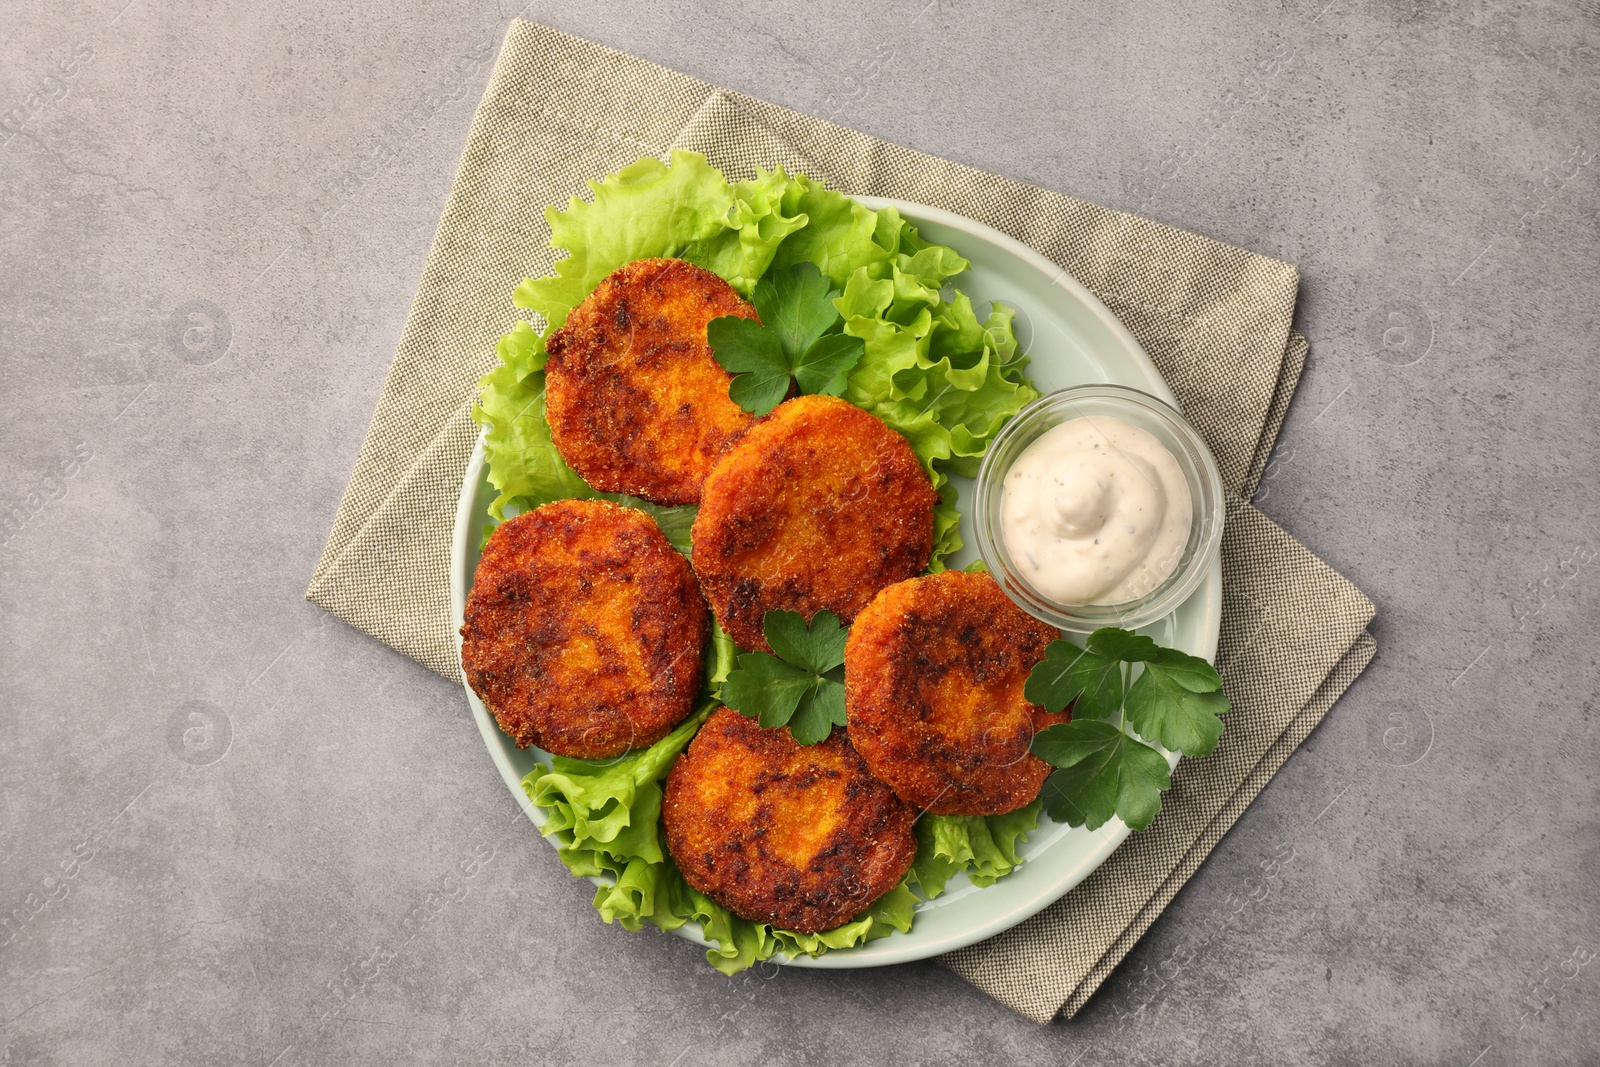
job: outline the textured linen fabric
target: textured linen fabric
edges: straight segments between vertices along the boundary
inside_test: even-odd
[[[448,577],[452,528],[462,475],[477,433],[469,413],[479,377],[494,365],[494,342],[519,319],[509,295],[518,279],[548,273],[555,263],[542,210],[586,192],[585,184],[645,155],[665,157],[672,148],[696,149],[735,180],[780,163],[850,193],[893,197],[935,205],[986,223],[1036,248],[1096,293],[1148,351],[1215,455],[1231,497],[1223,549],[1224,612],[1218,665],[1234,707],[1216,755],[1181,763],[1160,818],[1059,903],[1007,934],[948,956],[942,961],[999,1000],[1040,1021],[1077,1010],[1144,931],[1255,794],[1371,657],[1371,601],[1247,503],[1267,464],[1306,358],[1306,341],[1290,331],[1298,273],[1288,264],[1161,224],[927,155],[737,93],[536,24],[519,20],[511,26],[480,106],[380,399],[307,596],[327,610],[450,679],[461,679],[453,638]]]

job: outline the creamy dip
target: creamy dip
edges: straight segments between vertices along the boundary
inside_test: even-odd
[[[1087,416],[1070,420],[1043,433],[1018,456],[1005,476],[1000,512],[1001,534],[1008,552],[1023,577],[1044,597],[1060,605],[1119,604],[1138,599],[1162,583],[1175,570],[1188,539],[1193,516],[1189,488],[1177,460],[1157,438],[1141,428],[1112,416]]]

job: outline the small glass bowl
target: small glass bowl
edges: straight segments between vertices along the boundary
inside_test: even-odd
[[[997,433],[982,463],[975,483],[974,521],[978,550],[989,571],[1008,596],[1031,615],[1059,629],[1085,634],[1105,625],[1132,629],[1161,619],[1181,605],[1204,579],[1219,551],[1226,510],[1222,480],[1211,453],[1194,428],[1170,404],[1137,389],[1102,383],[1046,394],[1023,409]],[[1016,458],[1043,433],[1068,420],[1095,415],[1113,416],[1149,432],[1173,455],[1188,484],[1193,512],[1189,536],[1176,568],[1160,585],[1138,599],[1118,604],[1060,605],[1048,599],[1023,578],[1007,550],[1000,523],[1005,478]]]

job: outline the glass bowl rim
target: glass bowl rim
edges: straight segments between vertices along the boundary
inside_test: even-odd
[[[1110,383],[1091,383],[1058,390],[1037,397],[1004,424],[990,443],[975,479],[973,518],[979,556],[1008,597],[1031,615],[1061,630],[1086,633],[1103,626],[1117,626],[1131,630],[1155,622],[1177,609],[1198,588],[1220,550],[1226,507],[1224,484],[1211,451],[1192,424],[1172,404],[1142,389]],[[1073,402],[1084,400],[1108,401],[1115,408],[1139,410],[1163,423],[1188,455],[1175,455],[1189,485],[1194,522],[1200,527],[1200,535],[1168,578],[1145,596],[1122,604],[1065,606],[1054,603],[1035,590],[1011,566],[999,529],[999,494],[992,489],[1031,441],[1014,447],[1017,438]],[[997,471],[1004,455],[1006,468]]]

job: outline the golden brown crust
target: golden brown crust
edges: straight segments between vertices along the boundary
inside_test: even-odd
[[[730,447],[708,474],[692,533],[692,561],[703,591],[727,633],[743,648],[770,651],[761,629],[765,612],[779,609],[799,612],[809,620],[818,610],[829,609],[847,623],[884,587],[925,570],[932,548],[935,490],[908,442],[874,415],[832,396],[802,396],[781,404]]]
[[[1028,750],[1035,733],[1070,718],[1028,703],[1022,693],[1028,674],[1059,633],[1012,604],[989,575],[949,571],[910,580],[883,590],[858,617],[847,640],[845,667],[848,728],[853,743],[877,776],[890,784],[903,799],[936,814],[984,815],[1010,812],[1035,800],[1051,767]]]
[[[785,728],[763,730],[755,720],[723,707],[707,720],[668,776],[663,805],[663,824],[669,851],[688,884],[743,918],[803,934],[828,930],[855,919],[898,883],[915,858],[914,811],[871,774],[840,729],[818,745],[799,746]]]
[[[533,744],[556,754],[585,758],[607,757],[658,741],[689,714],[700,684],[709,617],[689,567],[651,518],[639,510],[593,500],[566,500],[547,504],[503,523],[492,533],[479,562],[464,613],[462,663],[469,684],[521,748]]]
[[[728,397],[731,376],[713,359],[706,337],[708,321],[721,316],[758,317],[753,307],[719,276],[680,259],[647,259],[629,263],[608,276],[546,340],[546,414],[554,444],[565,461],[598,491],[630,493],[666,505],[697,503],[707,471],[728,442],[749,427],[752,418]]]

